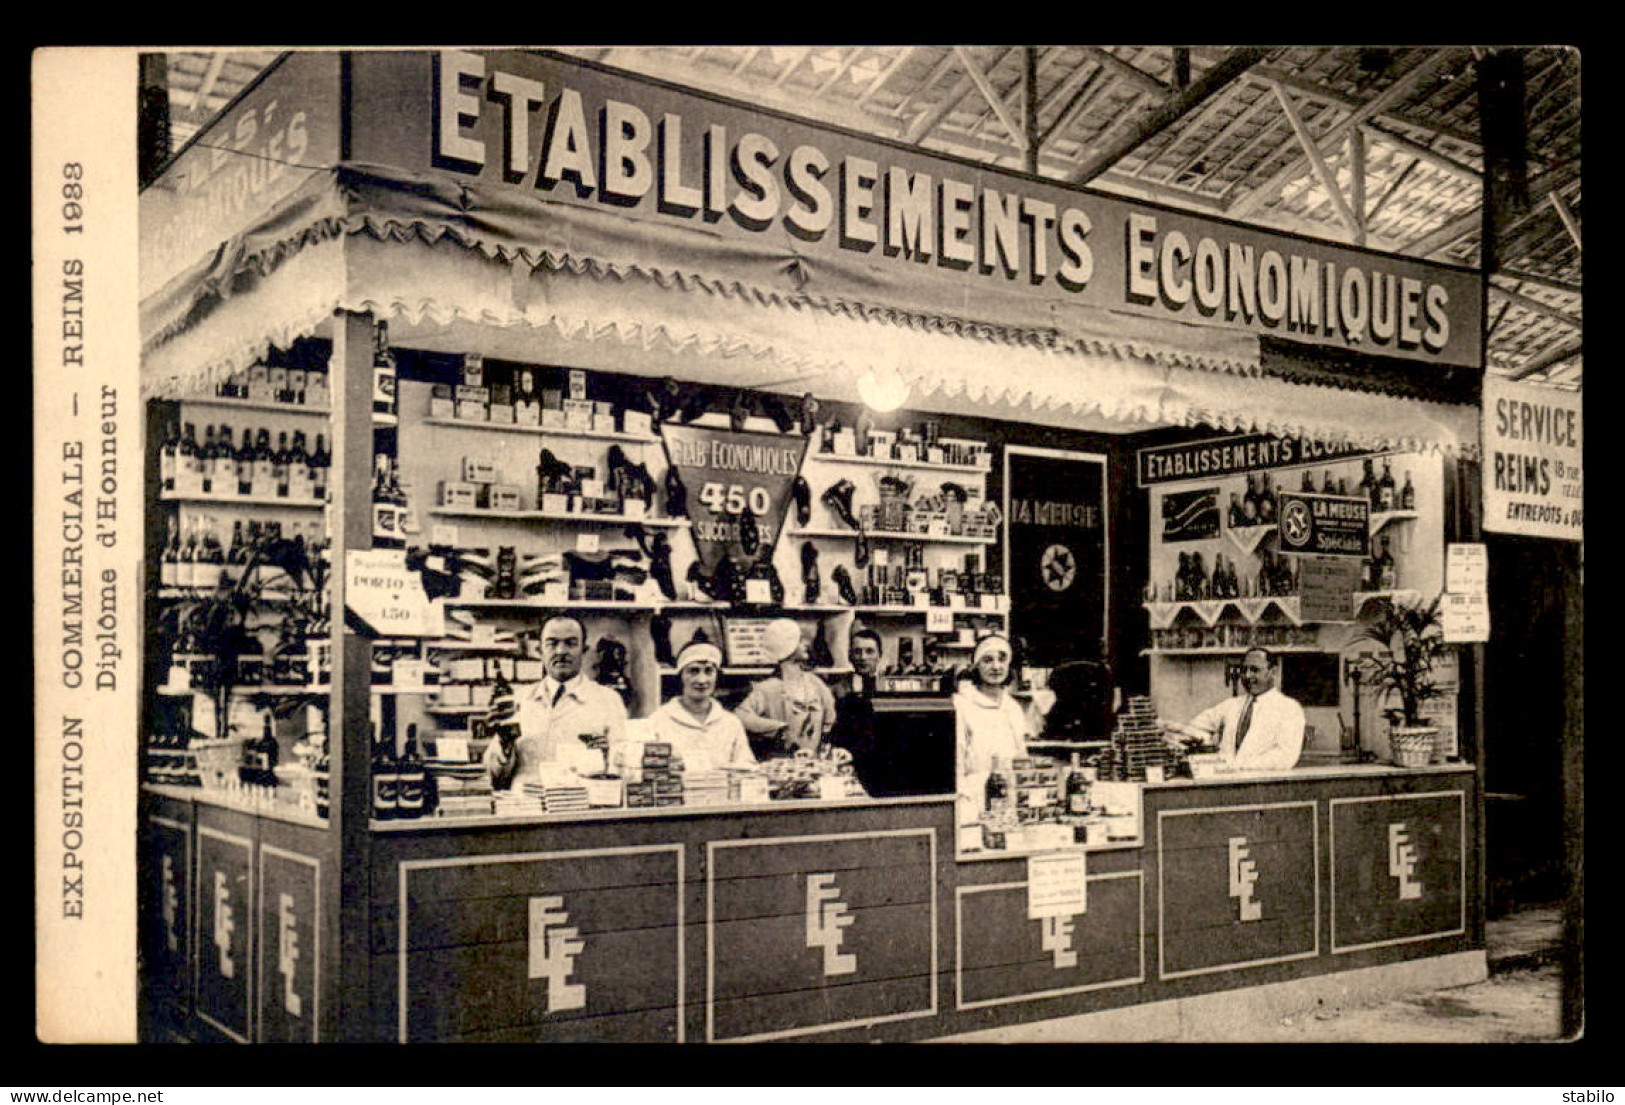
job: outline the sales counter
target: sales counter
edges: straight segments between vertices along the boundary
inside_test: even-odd
[[[340,939],[334,910],[321,904],[327,834],[291,820],[216,806],[204,792],[148,787],[143,794],[149,838],[148,904],[164,923],[148,926],[148,987],[177,1033],[188,1038],[545,1041],[913,1040],[1371,967],[1401,972],[1413,961],[1469,953],[1481,972],[1483,936],[1470,853],[1476,808],[1472,767],[1456,764],[1417,769],[1355,764],[1143,784],[1140,840],[1074,849],[1086,868],[1084,908],[1063,916],[1032,917],[1030,873],[1045,855],[956,854],[953,798],[941,796],[505,817],[436,818],[372,824],[364,882],[341,892],[365,895],[365,939]],[[336,970],[340,947],[366,964]],[[363,981],[337,991],[338,975]]]

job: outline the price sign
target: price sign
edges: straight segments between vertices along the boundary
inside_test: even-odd
[[[951,633],[954,627],[952,609],[948,608],[932,607],[927,610],[926,619],[926,631],[930,633]]]
[[[346,607],[350,613],[382,635],[412,637],[444,634],[443,602],[430,602],[423,588],[420,576],[406,567],[404,549],[348,550],[346,556]]]
[[[590,554],[594,554],[600,552],[600,534],[591,532],[584,532],[576,534],[576,548],[578,552]]]
[[[1441,600],[1441,626],[1444,640],[1454,643],[1485,642],[1489,640],[1490,616],[1487,593],[1470,594],[1446,593]]]
[[[1446,591],[1451,593],[1484,595],[1487,590],[1487,546],[1480,543],[1458,543],[1447,546],[1446,575]]]
[[[1086,852],[1079,850],[1032,856],[1028,861],[1028,918],[1073,916],[1087,912]]]

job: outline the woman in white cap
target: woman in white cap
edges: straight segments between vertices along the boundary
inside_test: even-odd
[[[671,743],[688,770],[712,770],[728,764],[747,766],[757,763],[740,720],[715,701],[714,694],[722,658],[720,650],[708,641],[694,641],[683,648],[676,660],[681,691],[679,695],[662,704],[649,718],[649,739]]]
[[[757,682],[735,712],[749,734],[767,747],[775,747],[790,755],[802,749],[815,754],[835,723],[835,700],[829,687],[808,669],[808,646],[797,623],[787,617],[770,621],[764,632],[762,645],[778,668],[776,675]]]
[[[1029,725],[1025,711],[1008,691],[1013,650],[1009,641],[997,633],[982,638],[975,647],[970,675],[954,696],[956,719],[957,776],[961,812],[971,821],[979,817],[987,780],[996,757],[1003,771],[1009,771],[1013,760],[1027,755]]]

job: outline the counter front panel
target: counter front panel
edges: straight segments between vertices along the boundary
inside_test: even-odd
[[[1362,949],[1464,934],[1467,926],[1466,859],[1467,796],[1463,789],[1426,794],[1357,796],[1330,799],[1331,901],[1331,940],[1333,953],[1344,954]]]

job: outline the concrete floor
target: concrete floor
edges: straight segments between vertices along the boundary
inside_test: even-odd
[[[1561,1033],[1561,979],[1559,967],[1561,912],[1556,907],[1523,909],[1486,925],[1486,955],[1489,971],[1485,981],[1383,1000],[1337,1002],[1305,995],[1303,1005],[1284,1010],[1275,1006],[1268,1015],[1240,1015],[1217,1036],[1204,1034],[1202,1040],[1256,1043],[1481,1043],[1500,1044],[1557,1041]],[[966,1038],[981,1043],[1084,1043],[1100,1037],[1084,1018],[1065,1018],[978,1032]]]

